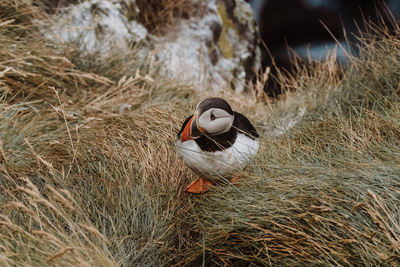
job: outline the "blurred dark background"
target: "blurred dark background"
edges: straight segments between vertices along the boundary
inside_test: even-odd
[[[393,25],[391,13],[397,22],[400,14],[400,0],[275,0],[248,0],[252,6],[256,20],[259,26],[260,36],[264,44],[262,48],[262,61],[263,67],[271,66],[271,76],[264,90],[271,96],[277,96],[282,90],[280,85],[274,78],[279,70],[294,71],[291,62],[295,53],[307,62],[309,56],[314,60],[320,60],[326,57],[328,49],[334,48],[337,44],[332,36],[339,40],[345,49],[349,48],[344,37],[351,43],[353,53],[356,46],[359,31],[366,31],[366,22],[381,24],[382,20],[389,25]],[[345,62],[343,50],[339,46],[337,52],[339,62]]]

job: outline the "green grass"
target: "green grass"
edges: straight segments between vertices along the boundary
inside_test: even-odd
[[[281,81],[286,87],[297,89],[275,100],[268,99],[262,92],[262,83],[247,95],[227,91],[217,94],[228,100],[233,108],[247,115],[259,131],[261,138],[260,152],[253,164],[246,169],[246,177],[236,185],[216,186],[206,195],[192,196],[184,192],[185,186],[195,177],[176,155],[174,145],[176,133],[197,102],[212,93],[180,85],[168,83],[144,62],[137,62],[127,55],[113,55],[106,61],[100,61],[96,55],[81,54],[70,47],[56,47],[44,41],[31,19],[46,16],[42,11],[22,1],[7,1],[1,5],[0,35],[0,266],[26,265],[154,266],[165,265],[304,265],[335,266],[339,265],[394,266],[400,264],[400,53],[399,29],[395,28],[391,33],[383,26],[374,26],[369,33],[362,36],[363,42],[359,57],[352,57],[342,76],[333,58],[309,67],[300,68],[297,75]],[[131,108],[120,112],[123,104],[130,104]]]

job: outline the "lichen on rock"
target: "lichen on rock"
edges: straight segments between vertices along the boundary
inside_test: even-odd
[[[227,14],[225,5],[221,3],[217,4],[218,9],[218,13],[222,21],[222,25],[223,29],[219,37],[218,41],[218,45],[222,52],[222,55],[226,58],[232,58],[234,49],[233,45],[234,45],[238,38],[237,37],[236,40],[232,40],[239,35],[238,31],[235,25],[231,19],[229,18]]]

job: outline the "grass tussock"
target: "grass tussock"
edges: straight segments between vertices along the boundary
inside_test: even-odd
[[[400,123],[400,55],[399,28],[390,31],[380,26],[363,35],[359,57],[352,57],[343,75],[339,75],[333,57],[306,69],[300,69],[297,75],[281,82],[288,88],[297,90],[272,101],[264,96],[261,83],[249,95],[238,95],[228,91],[218,94],[253,121],[261,136],[261,148],[257,158],[238,185],[217,186],[204,196],[190,196],[182,190],[195,177],[175,155],[174,142],[176,133],[197,102],[211,93],[163,82],[152,69],[123,55],[110,57],[107,61],[100,61],[96,55],[80,54],[72,46],[59,48],[44,42],[31,20],[45,16],[41,10],[24,1],[5,1],[0,5],[11,12],[1,13],[0,26],[0,265],[64,265],[121,266],[198,265],[204,263],[208,265],[383,265],[394,266],[400,264],[400,155],[399,151]]]
[[[187,19],[195,15],[200,15],[201,11],[204,7],[204,0],[196,1],[197,3],[191,0],[177,0],[173,1],[165,0],[139,0],[135,2],[140,11],[137,15],[137,20],[144,25],[150,32],[155,34],[164,33],[169,26],[174,23],[175,19]]]

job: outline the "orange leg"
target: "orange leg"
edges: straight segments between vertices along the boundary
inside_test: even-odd
[[[189,185],[187,186],[186,191],[190,193],[197,194],[201,194],[207,192],[209,189],[213,184],[213,183],[205,179],[199,177],[199,178],[194,181]]]

